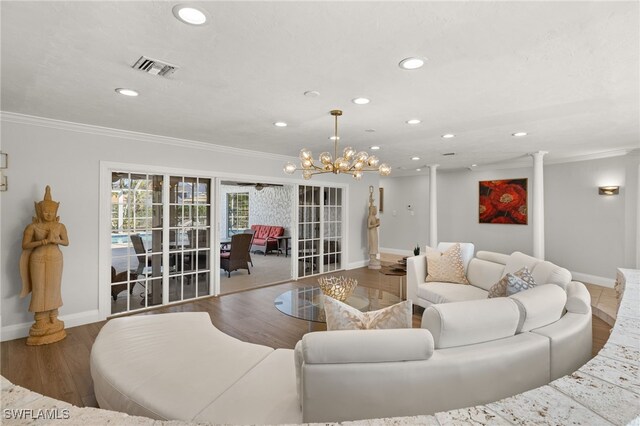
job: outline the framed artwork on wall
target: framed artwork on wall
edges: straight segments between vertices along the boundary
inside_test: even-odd
[[[379,211],[381,214],[384,210],[384,189],[385,188],[381,187],[379,189]]]
[[[485,181],[479,181],[479,223],[504,224],[514,224],[525,225],[528,223],[527,204],[527,178],[514,179]]]

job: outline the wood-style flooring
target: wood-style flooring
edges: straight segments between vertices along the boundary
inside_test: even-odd
[[[57,343],[43,346],[26,346],[24,338],[0,343],[1,374],[13,383],[50,397],[62,400],[78,406],[97,407],[89,367],[89,358],[92,345],[105,321],[67,329],[67,338]],[[278,348],[293,348],[306,332],[326,329],[324,324],[312,323],[284,315],[275,308],[273,302],[276,296],[298,286],[316,285],[317,277],[216,297],[212,297],[144,312],[137,315],[149,315],[171,312],[208,312],[215,326],[226,333],[241,340]],[[399,277],[383,275],[373,269],[361,268],[340,273],[357,279],[361,286],[377,288],[398,295]],[[610,326],[600,319],[593,317],[593,354],[597,353],[607,340]],[[413,327],[420,327],[422,309],[413,315]]]

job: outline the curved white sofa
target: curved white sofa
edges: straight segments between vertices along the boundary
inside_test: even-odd
[[[572,279],[571,273],[566,269],[558,266],[548,261],[543,261],[520,252],[514,252],[510,255],[486,251],[478,251],[474,258],[474,247],[473,243],[460,243],[463,262],[467,279],[471,285],[435,282],[425,282],[427,274],[427,254],[407,258],[407,299],[412,300],[415,305],[426,307],[435,304],[482,299],[487,298],[489,289],[508,273],[513,273],[526,266],[537,284],[556,284],[564,289]],[[456,243],[444,242],[438,245],[437,250],[443,252]]]
[[[314,332],[306,334],[294,350],[278,349],[242,342],[216,330],[206,313],[178,313],[119,318],[108,322],[97,337],[92,350],[90,363],[96,398],[101,407],[156,419],[172,419],[205,422],[243,424],[322,422],[427,414],[490,402],[543,385],[564,374],[571,373],[589,359],[591,348],[591,313],[588,293],[581,283],[571,283],[565,292],[555,285],[544,285],[510,297],[436,305],[425,310],[422,329]]]

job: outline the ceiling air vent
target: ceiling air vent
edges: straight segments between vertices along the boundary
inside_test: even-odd
[[[456,154],[453,152],[447,152],[449,153],[444,153],[441,155],[446,156],[453,156]]]
[[[137,61],[132,67],[133,68],[145,72],[149,74],[161,76],[167,76],[173,73],[177,68],[176,66],[153,59],[141,56]]]

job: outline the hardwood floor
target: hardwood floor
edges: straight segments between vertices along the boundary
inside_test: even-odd
[[[78,406],[97,407],[89,367],[89,358],[92,345],[99,331],[106,322],[100,322],[67,329],[67,338],[54,344],[42,346],[26,346],[24,338],[0,343],[1,374],[13,383],[50,397],[62,400]],[[224,332],[241,340],[278,348],[293,348],[306,332],[325,330],[325,324],[311,323],[284,315],[275,308],[273,302],[276,296],[292,288],[317,284],[317,278],[308,278],[303,280],[217,297],[213,297],[145,312],[137,315],[149,315],[172,312],[208,312],[214,325]],[[377,288],[398,295],[399,277],[381,275],[378,271],[361,268],[340,273],[357,279],[360,286]],[[610,326],[600,319],[593,317],[593,351],[594,355],[600,350],[608,338]],[[413,318],[413,327],[420,327],[422,310],[418,309]]]

